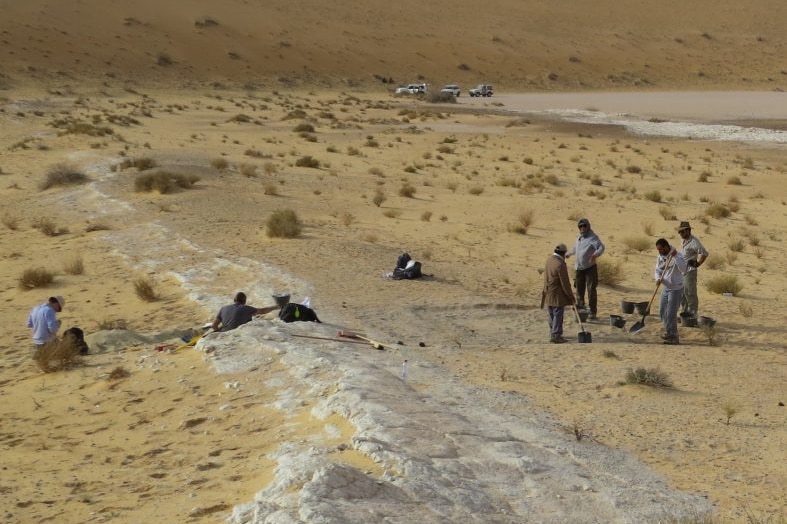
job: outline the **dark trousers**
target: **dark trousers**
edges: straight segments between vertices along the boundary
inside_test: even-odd
[[[550,328],[550,336],[555,337],[562,336],[563,332],[564,308],[563,306],[548,306],[548,320]]]
[[[585,306],[585,301],[584,297],[586,288],[588,297],[587,305],[589,306],[590,312],[593,316],[597,314],[597,296],[598,274],[597,266],[593,265],[592,267],[576,271],[575,280],[576,295],[577,301],[577,306]]]

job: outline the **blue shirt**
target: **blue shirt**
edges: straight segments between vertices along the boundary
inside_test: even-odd
[[[56,337],[56,334],[60,326],[60,322],[56,317],[56,312],[48,303],[44,303],[33,308],[30,313],[27,322],[27,327],[34,329],[32,335],[34,344],[41,345]]]

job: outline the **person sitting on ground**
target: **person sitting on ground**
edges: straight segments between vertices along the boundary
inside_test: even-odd
[[[246,305],[247,298],[244,292],[239,292],[235,295],[233,303],[222,307],[218,313],[211,326],[214,331],[226,332],[237,328],[242,325],[251,321],[253,316],[265,314],[278,309],[279,306],[274,306],[259,308]]]
[[[32,337],[35,351],[37,352],[41,347],[50,341],[56,339],[61,323],[55,314],[61,312],[65,304],[65,299],[61,296],[55,296],[49,298],[47,302],[34,307],[30,312],[27,322],[27,327],[32,328]]]

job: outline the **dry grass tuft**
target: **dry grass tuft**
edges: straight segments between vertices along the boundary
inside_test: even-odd
[[[20,277],[18,283],[20,289],[27,290],[33,289],[46,286],[50,284],[54,281],[54,273],[44,268],[27,268]]]
[[[160,297],[157,284],[151,277],[140,277],[134,280],[133,284],[136,295],[142,300],[146,302],[152,302],[157,301]]]
[[[111,371],[108,376],[108,380],[117,380],[128,377],[132,374],[121,366],[117,366]]]
[[[95,222],[97,223],[88,224],[85,228],[85,232],[92,232],[106,230],[110,230],[111,228],[110,226],[104,223],[100,222]]]
[[[736,275],[722,274],[724,275],[718,275],[706,281],[706,289],[711,292],[717,294],[730,293],[734,295],[738,294],[743,288]]]
[[[84,274],[84,264],[83,260],[79,255],[69,260],[64,263],[64,272],[69,275],[80,275]]]
[[[373,204],[377,207],[380,207],[387,199],[387,198],[383,190],[378,188],[375,193],[372,200]]]
[[[154,173],[148,173],[137,176],[134,182],[134,188],[136,192],[147,192],[156,191],[161,194],[166,194],[171,193],[178,188],[189,189],[193,187],[196,182],[200,180],[200,177],[196,175],[186,175],[178,173],[173,173],[165,171],[161,171]]]
[[[39,188],[42,191],[53,187],[75,185],[83,184],[88,182],[89,178],[75,167],[64,163],[53,165],[48,171],[44,180],[40,183]]]
[[[3,225],[8,229],[14,231],[18,230],[19,224],[19,219],[16,217],[6,213],[3,215],[1,220]]]
[[[398,192],[399,196],[409,198],[413,198],[416,192],[416,188],[406,181],[400,188]]]
[[[320,168],[320,160],[316,159],[309,155],[306,155],[301,157],[296,160],[295,165],[299,167],[304,167],[317,169]]]
[[[128,330],[128,322],[123,319],[105,319],[98,322],[98,330]]]
[[[266,223],[266,232],[268,237],[275,238],[294,238],[300,236],[302,229],[302,224],[296,213],[292,210],[288,209],[273,211]]]
[[[48,373],[71,368],[81,363],[80,348],[75,342],[73,337],[68,337],[58,340],[53,340],[46,344],[36,351],[33,358],[37,365],[43,372]]]
[[[615,287],[621,284],[625,278],[625,275],[623,269],[623,264],[621,261],[612,259],[605,257],[603,257],[598,260],[597,266],[599,283],[605,285],[612,287]]]
[[[526,235],[528,230],[535,220],[535,215],[533,210],[523,210],[518,216],[516,222],[508,226],[508,231],[519,234]]]
[[[672,383],[667,374],[656,368],[648,368],[648,369],[640,367],[640,368],[627,370],[625,381],[628,384],[636,384],[645,385],[658,388],[672,388]]]
[[[54,221],[48,218],[44,218],[42,217],[33,222],[32,225],[33,228],[39,230],[43,234],[47,236],[52,237],[64,234],[68,232],[68,229],[64,228],[58,228],[54,222]]]
[[[649,238],[645,237],[626,237],[622,242],[629,250],[639,252],[644,252],[650,249],[655,245]]]

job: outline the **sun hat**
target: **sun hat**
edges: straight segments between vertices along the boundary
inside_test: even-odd
[[[679,232],[685,229],[691,229],[690,223],[687,221],[681,221],[677,229],[678,233]]]
[[[590,227],[590,224],[588,219],[586,218],[582,218],[578,221],[577,225],[578,227],[582,226],[586,226]]]
[[[63,296],[56,296],[55,299],[59,304],[61,308],[62,309],[65,305],[65,300]]]
[[[565,244],[561,243],[554,248],[554,250],[556,253],[561,252],[559,253],[564,253],[567,251],[567,247]]]

